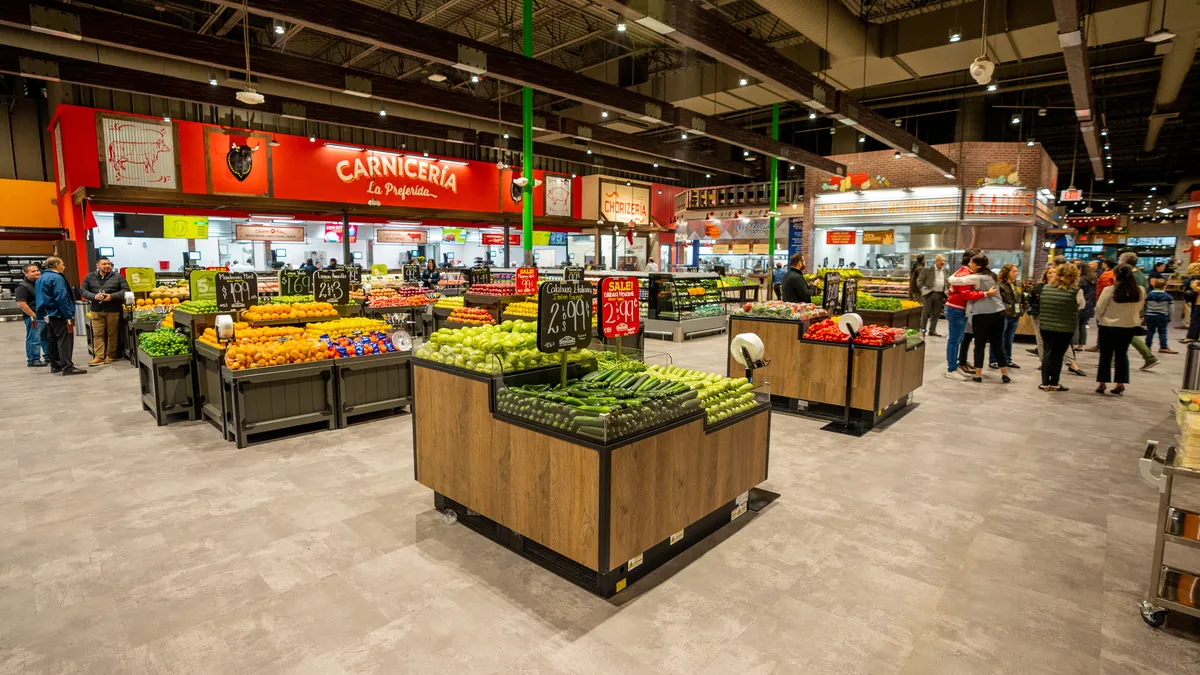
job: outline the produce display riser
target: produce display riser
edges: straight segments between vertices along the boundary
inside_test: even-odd
[[[363,305],[352,302],[351,304],[343,305],[335,305],[334,307],[337,311],[339,317],[343,318],[363,316]]]
[[[526,296],[520,295],[501,296],[495,295],[480,294],[467,292],[464,296],[464,307],[476,307],[488,310],[488,311],[497,322],[500,321],[500,317],[503,312],[503,308],[512,303],[526,301]]]
[[[732,315],[729,320],[729,339],[740,333],[754,333],[762,340],[768,365],[755,371],[755,383],[769,382],[773,401],[779,410],[823,418],[841,416],[846,400],[846,372],[848,348],[846,344],[802,339],[806,322]],[[888,346],[856,345],[850,405],[853,417],[872,426],[904,407],[911,399],[911,394],[923,384],[925,343],[910,347],[901,342]],[[746,370],[730,355],[727,359],[727,376],[741,376]]]
[[[216,325],[217,313],[193,314],[176,308],[173,312],[173,319],[175,327],[183,329],[188,336],[188,348],[194,351],[196,338],[203,334],[205,329]]]
[[[709,429],[701,412],[609,445],[587,444],[574,437],[508,421],[493,413],[496,379],[413,360],[414,469],[417,480],[434,491],[436,507],[455,511],[462,523],[594,593],[607,598],[745,512],[739,504],[750,489],[767,478],[771,410],[765,406]]]
[[[871,324],[892,327],[920,329],[921,307],[912,307],[893,311],[859,309],[855,311],[862,319],[864,324]]]
[[[234,371],[224,366],[221,372],[223,390],[227,398],[228,421],[227,434],[241,449],[249,445],[252,436],[275,431],[321,426],[333,430],[337,425],[333,364],[331,360],[274,366],[267,368]]]
[[[122,323],[124,340],[122,353],[128,357],[133,367],[138,367],[139,360],[138,337],[141,333],[155,331],[159,322],[135,322],[131,320],[126,321],[123,318]]]
[[[130,343],[128,322],[123,315],[119,322],[118,331],[118,348],[117,353],[124,358],[128,358],[131,353],[133,354],[131,363],[136,366],[136,343]],[[89,355],[94,356],[94,332],[91,320],[87,318],[82,319],[85,326],[87,347]]]
[[[137,355],[143,408],[151,413],[160,427],[168,423],[168,416],[177,415],[185,415],[188,420],[196,420],[193,362],[191,354],[157,357],[153,357],[138,348]]]
[[[402,408],[411,404],[411,351],[382,354],[334,360],[334,377],[337,396],[337,426],[343,428],[349,426],[351,418],[370,413]]]
[[[643,334],[649,336],[676,342],[682,342],[688,339],[710,335],[722,332],[726,329],[727,321],[727,315],[703,317],[679,320],[659,319],[644,319],[643,324]]]
[[[221,374],[224,361],[224,351],[198,341],[194,348],[195,376],[198,386],[197,406],[200,417],[208,420],[218,428],[226,440],[231,440],[228,431],[228,407]]]

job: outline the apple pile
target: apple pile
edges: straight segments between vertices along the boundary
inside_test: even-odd
[[[494,324],[495,320],[488,310],[482,308],[468,307],[460,307],[453,310],[446,320],[449,322],[459,323],[476,326],[487,324]]]
[[[497,374],[559,364],[560,360],[559,354],[545,354],[536,349],[536,339],[537,323],[515,320],[501,323],[452,329],[444,328],[433,333],[427,342],[418,349],[414,357],[485,373]],[[587,348],[568,352],[568,361],[579,361],[594,358],[596,354]]]
[[[485,283],[483,284],[477,284],[470,287],[470,292],[476,294],[498,296],[510,296],[515,295],[515,283]]]

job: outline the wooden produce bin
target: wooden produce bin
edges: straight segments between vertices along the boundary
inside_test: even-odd
[[[861,316],[865,324],[869,324],[903,328],[920,329],[920,320],[923,308],[918,306],[894,311],[868,310],[859,309],[854,312]]]
[[[208,420],[218,428],[226,440],[231,440],[228,431],[228,408],[221,375],[224,364],[224,351],[203,342],[196,342],[194,346],[195,376],[198,392],[197,406],[199,418]]]
[[[732,316],[730,320],[729,338],[741,333],[755,333],[763,342],[769,365],[755,371],[755,382],[769,382],[773,403],[790,412],[805,413],[824,418],[840,418],[844,410],[846,391],[847,344],[801,339],[806,327],[803,322],[740,316]],[[851,400],[852,417],[869,428],[906,406],[911,400],[911,394],[923,384],[925,343],[909,348],[903,341],[886,347],[856,345]],[[726,359],[729,376],[741,376],[745,368],[730,356]]]
[[[464,295],[464,306],[486,309],[498,323],[505,307],[515,302],[521,302],[526,300],[526,296],[518,295],[503,296],[471,293],[469,292]]]
[[[498,379],[418,359],[412,360],[415,473],[419,482],[435,491],[435,508],[454,511],[463,524],[594,593],[608,598],[743,513],[748,491],[767,478],[770,410],[766,404],[731,421],[708,429],[701,410],[648,433],[601,445],[507,421],[492,413]]]
[[[151,332],[157,329],[159,322],[135,322],[131,319],[123,317],[122,321],[123,333],[123,343],[124,355],[129,359],[132,366],[138,367],[139,361],[139,343],[138,338],[142,332]]]
[[[397,409],[411,404],[411,352],[406,351],[334,360],[334,376],[337,395],[337,427],[342,428],[348,427],[350,418],[364,414]]]
[[[234,371],[223,365],[221,369],[222,389],[225,402],[227,422],[226,436],[242,449],[250,443],[250,436],[299,427],[321,426],[333,430],[337,425],[333,365],[332,359],[315,362],[273,366],[266,368]]]
[[[140,348],[136,350],[143,408],[151,413],[159,426],[165,425],[169,415],[184,415],[190,420],[196,420],[196,408],[194,400],[193,363],[191,354],[156,357],[151,356]]]

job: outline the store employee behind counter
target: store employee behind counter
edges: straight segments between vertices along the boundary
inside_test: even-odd
[[[811,303],[811,294],[804,276],[805,263],[801,254],[797,253],[792,256],[789,261],[789,269],[782,279],[782,298],[784,302],[801,303]]]

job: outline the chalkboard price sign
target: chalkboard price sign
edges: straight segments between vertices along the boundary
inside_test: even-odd
[[[280,270],[279,275],[279,294],[284,296],[311,295],[313,292],[313,281],[312,272],[300,269],[295,269],[291,270]]]
[[[544,353],[552,353],[583,348],[590,344],[591,338],[592,289],[589,284],[572,281],[548,281],[540,287],[538,295],[539,300],[537,340],[538,350]]]
[[[488,284],[492,283],[492,274],[489,266],[474,266],[468,270],[468,281],[470,286],[481,284]]]
[[[314,297],[315,302],[326,302],[336,305],[344,305],[350,303],[350,280],[349,273],[344,270],[320,270],[315,272],[313,281]]]
[[[564,281],[583,281],[583,276],[584,268],[577,266],[569,266],[564,269]]]
[[[419,282],[421,278],[421,270],[418,264],[412,263],[410,264],[405,264],[402,269],[404,282],[413,283]]]
[[[258,303],[257,276],[252,272],[217,272],[216,277],[216,301],[218,312],[224,312],[245,309]]]
[[[842,296],[842,314],[856,312],[857,306],[858,278],[848,278],[843,281]]]
[[[361,287],[362,283],[361,278],[361,268],[356,265],[352,265],[346,268],[349,275],[349,282],[352,289]]]
[[[831,314],[838,313],[841,307],[840,300],[840,275],[836,272],[828,272],[824,275],[823,292],[823,301],[822,305],[825,310]]]

